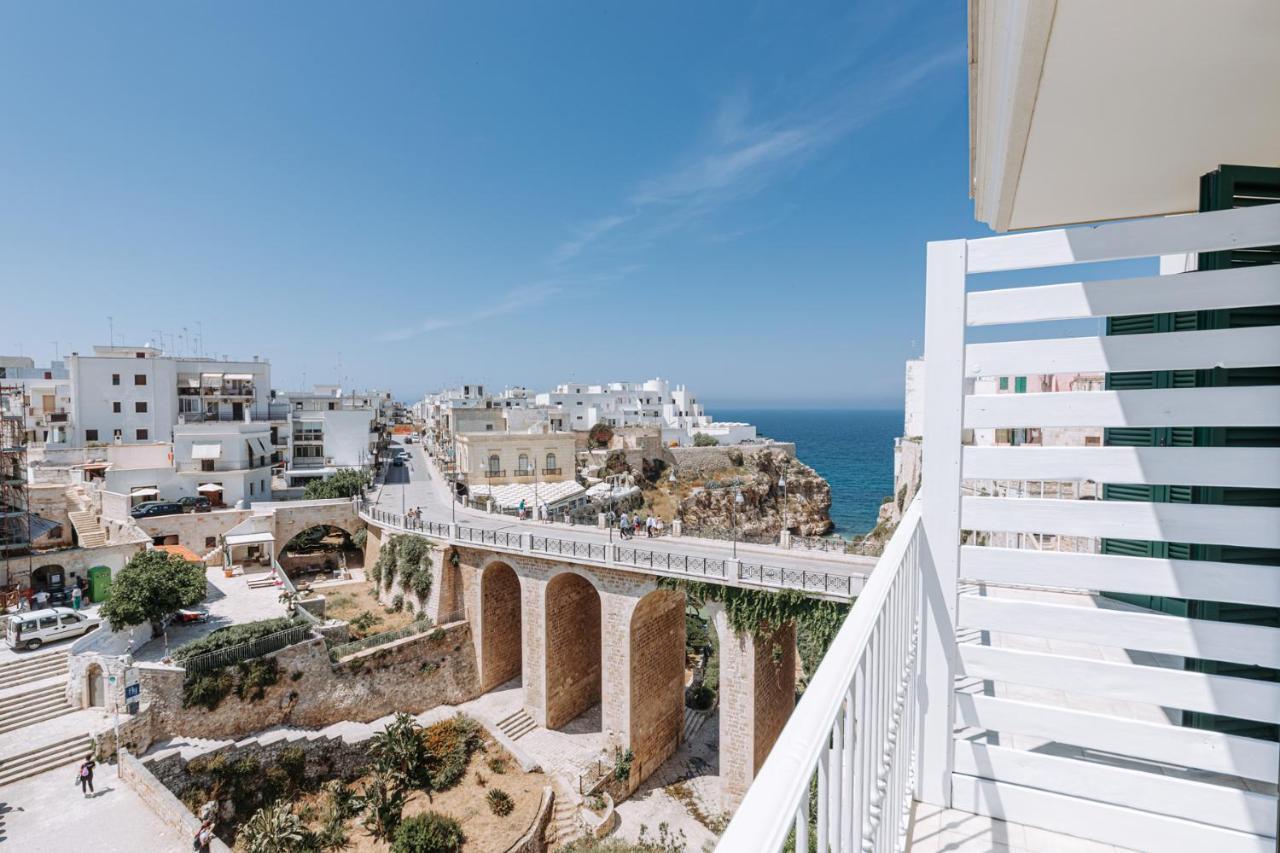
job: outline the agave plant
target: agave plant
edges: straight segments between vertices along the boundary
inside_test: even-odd
[[[429,758],[421,726],[408,714],[398,713],[383,731],[373,736],[370,747],[376,770],[386,776],[397,788],[426,790],[430,787]]]
[[[248,853],[291,853],[302,848],[307,838],[307,834],[298,816],[293,814],[288,803],[281,801],[256,811],[240,830],[239,837]]]

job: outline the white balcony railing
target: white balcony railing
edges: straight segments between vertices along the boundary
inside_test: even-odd
[[[809,851],[809,832],[815,833],[818,851],[895,850],[904,847],[914,788],[917,664],[920,635],[922,556],[921,500],[917,499],[908,509],[812,680],[721,840],[719,850],[781,851],[790,831],[796,831],[795,851]],[[811,813],[810,791],[816,784],[816,814]]]
[[[1280,509],[1248,497],[1256,490],[1280,490],[1280,451],[1269,437],[1280,424],[1280,386],[1255,381],[1280,365],[1280,327],[1267,324],[1267,306],[1280,305],[1280,263],[1268,263],[1280,241],[1280,203],[1208,213],[928,244],[922,488],[723,837],[720,850],[780,850],[794,830],[797,850],[899,850],[907,845],[910,800],[1132,849],[1269,853],[1276,849],[1280,706],[1280,631],[1266,620],[1280,605],[1280,570],[1268,563],[1280,549]],[[963,446],[966,431],[1025,427],[1107,429],[1151,437],[1139,446]],[[972,394],[972,380],[988,375],[1120,373],[1120,388],[991,395]],[[1138,500],[1081,500],[1041,493],[982,495],[981,482],[1078,481],[1156,487]],[[1168,313],[1198,319],[1189,330],[1077,337],[1057,321]],[[1166,256],[1198,258],[1195,272],[1073,282],[1072,265]],[[1115,554],[1008,546],[1027,530],[1038,546],[1062,538],[1118,542]],[[1019,271],[1064,266],[1059,284],[1016,284]],[[1138,607],[1116,597],[1190,602],[1187,613]],[[969,286],[972,274],[1004,273],[999,289]],[[1195,488],[1195,501],[1161,501],[1162,488]],[[815,840],[808,836],[810,788],[816,784]],[[1205,378],[1173,385],[1157,379],[1173,372]],[[978,343],[967,340],[975,326],[1001,326]],[[1174,434],[1208,437],[1172,442]]]

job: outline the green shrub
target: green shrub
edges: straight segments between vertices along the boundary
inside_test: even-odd
[[[396,831],[394,840],[391,847],[392,853],[456,853],[462,849],[465,837],[460,825],[455,819],[433,811],[405,819]]]
[[[225,669],[217,669],[208,671],[188,674],[183,686],[183,708],[200,706],[209,711],[215,710],[221,702],[234,688],[234,679],[232,673]]]
[[[307,623],[299,617],[279,617],[270,619],[235,625],[217,629],[204,637],[185,644],[174,651],[172,656],[175,661],[181,662],[198,655],[247,643]]]
[[[496,775],[502,775],[506,773],[507,767],[507,759],[502,756],[493,756],[487,762],[487,766],[490,771]]]
[[[718,446],[719,442],[717,438],[700,432],[695,432],[694,437],[694,447]]]
[[[399,612],[403,610],[405,600],[403,594],[397,593],[392,597],[391,612]]]
[[[490,788],[486,795],[486,802],[491,812],[495,815],[500,817],[504,817],[510,814],[514,809],[514,801],[506,792],[499,788]]]
[[[424,738],[428,755],[428,766],[431,790],[439,791],[449,789],[464,777],[472,753],[483,746],[482,728],[476,721],[460,714],[452,718],[435,723],[425,729]]]
[[[279,682],[279,668],[276,658],[258,658],[241,662],[237,665],[238,678],[235,690],[237,697],[244,701],[255,702],[264,698],[266,688]]]
[[[371,629],[376,622],[381,621],[381,617],[368,610],[362,612],[350,620],[348,624],[353,633],[357,633],[362,636]]]
[[[340,498],[349,498],[359,493],[371,483],[371,476],[368,472],[344,467],[326,479],[315,478],[308,482],[304,491],[304,498],[308,500]]]
[[[352,543],[355,548],[362,550],[365,548],[367,542],[368,532],[367,528],[360,528],[351,538]]]
[[[702,711],[708,710],[714,702],[715,698],[715,692],[703,684],[689,690],[686,704],[693,710]]]

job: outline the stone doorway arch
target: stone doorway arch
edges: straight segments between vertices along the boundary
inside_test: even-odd
[[[84,701],[85,707],[106,707],[106,683],[105,674],[100,664],[94,663],[85,670]]]

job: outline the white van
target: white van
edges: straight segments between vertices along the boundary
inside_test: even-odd
[[[22,648],[35,649],[48,642],[77,637],[97,628],[102,620],[66,607],[56,607],[13,614],[6,617],[5,632],[5,642],[12,649]]]

